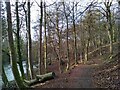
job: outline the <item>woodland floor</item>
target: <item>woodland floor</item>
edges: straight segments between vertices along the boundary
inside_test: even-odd
[[[58,64],[58,62],[54,62],[50,65],[48,67],[48,72],[55,72],[56,76],[54,79],[47,81],[43,83],[39,83],[32,86],[34,88],[109,88],[115,90],[120,90],[120,68],[119,63],[120,58],[117,57],[119,56],[115,56],[114,58],[108,61],[107,58],[105,62],[105,60],[100,59],[100,57],[96,57],[89,60],[89,61],[84,64],[85,63],[80,63],[75,66],[73,62],[75,60],[71,61],[71,67],[69,71],[64,71],[63,73],[59,73]],[[34,72],[37,74],[38,72],[39,71]],[[120,53],[117,54],[120,55]]]
[[[84,87],[89,88],[94,87],[92,81],[92,76],[91,76],[93,71],[92,67],[89,65],[82,65],[75,67],[75,68],[68,72],[60,75],[58,76],[54,79],[45,83],[44,85],[40,85],[40,86],[38,85],[35,87],[42,88],[40,87],[45,88],[86,88]]]
[[[55,79],[51,80],[41,84],[38,84],[32,87],[41,88],[93,88],[95,87],[94,83],[94,79],[93,74],[95,70],[94,68],[96,67],[98,63],[102,63],[101,62],[100,60],[93,60],[90,62],[86,62],[86,64],[79,63],[79,64],[75,66],[71,66],[73,67],[68,71],[61,74],[58,72],[60,70],[57,70],[57,65],[58,67],[57,63],[55,63],[49,67],[50,69],[50,71],[54,71],[55,72],[57,76],[56,75]]]
[[[102,56],[98,56],[98,52],[96,52],[91,56],[90,57],[89,61],[84,64],[85,63],[79,63],[78,65],[74,66],[74,59],[71,59],[71,67],[69,71],[64,71],[64,73],[59,74],[58,63],[59,62],[55,62],[48,66],[48,72],[55,72],[56,76],[55,78],[49,81],[47,81],[44,83],[34,85],[33,87],[40,88],[109,88],[113,89],[120,90],[120,58],[120,52],[119,52],[118,53],[118,48],[116,46],[115,52],[116,53],[113,57],[111,60],[109,57],[109,53],[107,53],[107,49],[108,50],[106,47],[106,52],[104,52]]]
[[[109,88],[113,89],[120,90],[120,73],[119,75],[120,69],[119,65],[119,61],[118,59],[120,58],[115,57],[114,59],[110,61],[105,61],[107,62],[100,60],[102,59],[92,59],[91,61],[87,62],[85,63],[87,64],[79,63],[78,65],[74,66],[72,66],[70,70],[61,74],[60,75],[58,68],[57,70],[58,66],[58,62],[56,62],[49,66],[49,71],[52,71],[56,73],[56,75],[55,79],[53,79],[44,83],[38,84],[33,86],[33,87],[40,88]]]
[[[94,80],[94,84],[97,89],[97,87],[102,88],[110,88],[116,90],[120,90],[120,53],[118,53],[118,56],[116,56],[112,59],[110,61],[106,61],[100,64],[98,64],[100,65],[96,67],[94,72],[96,72],[93,74]]]
[[[79,62],[75,67],[74,63],[74,59],[71,59],[70,65],[71,67],[69,71],[65,71],[65,70],[66,65],[63,66],[64,73],[59,73],[59,68],[58,70],[59,65],[57,61],[52,61],[52,64],[50,65],[48,65],[48,72],[55,72],[56,76],[54,79],[47,81],[43,83],[39,83],[32,86],[34,88],[108,88],[116,90],[120,90],[120,57],[120,52],[116,51],[119,52],[115,54],[112,59],[109,59],[109,54],[104,52],[102,56],[98,55],[100,56],[95,55],[99,53],[97,51],[95,54],[91,55],[89,61],[88,61],[84,64]],[[36,69],[35,73],[36,75],[38,74],[38,70]],[[42,70],[44,70],[44,67],[42,67]],[[42,71],[43,73],[44,75],[44,71]]]
[[[74,66],[74,59],[71,59],[71,66],[70,70],[61,74],[59,72],[58,65],[59,67],[58,62],[55,62],[51,64],[53,65],[49,65],[48,70],[49,68],[48,72],[55,72],[56,76],[55,78],[51,80],[44,83],[38,84],[32,87],[41,88],[104,88],[116,90],[120,90],[120,52],[118,51],[118,47],[117,43],[115,47],[114,45],[114,54],[112,59],[110,59],[109,51],[109,47],[105,48],[102,48],[102,56],[98,55],[99,51],[94,51],[90,57],[89,55],[89,61],[84,64],[85,63],[79,63],[78,65]]]

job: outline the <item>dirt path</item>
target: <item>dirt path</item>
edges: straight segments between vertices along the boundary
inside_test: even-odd
[[[94,86],[92,81],[93,79],[92,75],[94,71],[93,68],[93,66],[91,65],[81,65],[77,67],[75,68],[77,69],[73,70],[73,71],[71,75],[71,76],[75,76],[75,73],[77,78],[78,76],[78,80],[75,82],[76,88],[93,88]],[[77,73],[78,73],[78,74],[77,75]]]
[[[76,66],[68,72],[61,74],[54,79],[46,82],[45,83],[41,85],[37,85],[36,87],[41,88],[94,88],[94,85],[92,79],[93,81],[93,79],[92,75],[94,71],[93,67],[96,65],[80,65]]]

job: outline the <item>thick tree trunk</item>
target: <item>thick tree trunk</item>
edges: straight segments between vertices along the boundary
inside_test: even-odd
[[[17,49],[18,57],[19,61],[18,59],[19,63],[19,65],[21,73],[23,80],[25,78],[24,71],[22,63],[22,58],[20,48],[20,37],[19,33],[20,33],[19,20],[18,7],[18,0],[16,3],[16,13],[17,27]]]
[[[42,75],[36,75],[37,80],[38,79],[41,79],[43,81],[50,80],[48,79],[53,79],[55,77],[55,73],[54,72],[50,72]]]
[[[38,83],[42,83],[49,80],[54,79],[55,75],[55,73],[53,72],[49,72],[51,73],[47,73],[43,75],[36,75],[36,78],[32,80],[28,81],[29,80],[24,80],[26,84],[30,86],[34,85]]]
[[[16,82],[19,88],[24,88],[25,86],[22,81],[18,70],[17,65],[16,58],[17,60],[16,56],[14,44],[13,39],[12,29],[12,25],[11,12],[10,1],[8,2],[6,2],[7,18],[8,26],[8,37],[9,41],[8,39],[9,43],[10,51],[11,58],[11,62],[13,74]]]

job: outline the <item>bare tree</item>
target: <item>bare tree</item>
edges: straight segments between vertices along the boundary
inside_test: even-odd
[[[67,71],[69,69],[70,65],[69,52],[69,45],[68,36],[69,32],[68,34],[69,30],[68,23],[68,15],[70,15],[66,13],[66,11],[65,2],[63,0],[63,5],[64,9],[63,7],[65,16],[66,19],[67,29],[66,37],[67,45]]]
[[[75,21],[75,5],[73,1],[73,9],[72,18],[73,26],[73,30],[74,42],[74,52],[75,64],[78,64],[77,57],[77,45],[76,32],[76,28],[75,24],[76,26]]]
[[[28,62],[30,75],[30,78],[33,79],[33,68],[32,55],[32,43],[31,36],[30,23],[31,22],[30,19],[30,1],[27,2],[28,12],[28,17],[27,21],[28,19],[27,25],[28,23],[27,27],[28,31],[27,29],[28,35]]]
[[[118,16],[119,15],[118,19],[119,17],[118,24],[118,31],[119,29],[118,34],[119,32],[118,37],[118,41],[120,41],[120,12],[119,12]],[[119,6],[118,11],[120,11],[120,5],[120,1],[118,0],[118,4]]]
[[[2,23],[1,14],[1,10],[2,2],[0,0],[0,41],[2,41],[2,24],[1,21]],[[2,55],[2,42],[0,45],[0,55]],[[0,65],[2,69],[2,64],[1,66],[2,62],[2,57],[0,57]],[[2,73],[2,70],[0,68],[0,73]]]
[[[60,73],[62,73],[61,64],[62,64],[61,57],[61,40],[60,36],[59,23],[59,14],[58,10],[59,8],[57,3],[56,6],[56,29],[58,40],[58,44],[57,48],[59,53],[58,55],[59,61],[59,69]]]
[[[106,8],[105,13],[107,14],[105,14],[107,21],[107,26],[106,26],[108,33],[110,44],[110,53],[112,56],[113,52],[113,32],[112,27],[113,27],[111,19],[111,12],[110,8],[112,4],[112,1],[111,1],[107,0],[109,1],[104,2],[104,4]]]
[[[16,2],[16,14],[17,28],[17,35],[16,33],[17,37],[17,50],[19,62],[19,65],[21,73],[23,80],[25,77],[22,63],[22,59],[20,47],[20,30],[19,23],[19,19],[18,6],[18,0]]]
[[[11,12],[10,1],[8,2],[6,2],[7,18],[8,26],[8,31],[7,29],[8,34],[9,44],[10,50],[11,62],[13,74],[15,78],[15,80],[19,88],[24,88],[25,86],[22,81],[18,70],[17,65],[16,58],[17,60],[16,56],[14,44],[13,39],[12,25]]]
[[[25,21],[26,27],[26,31],[29,31],[27,29],[27,24],[28,26],[27,21],[27,9],[26,11],[25,6],[26,2],[24,2],[22,6],[25,14]],[[28,58],[28,32],[26,34],[26,55]],[[28,59],[27,57],[26,66],[27,77],[29,80],[30,77],[29,72],[29,68],[27,67],[29,67],[28,63]]]
[[[91,37],[91,32],[92,28],[91,30],[92,24],[91,26],[92,21],[91,17],[92,19],[92,13],[89,7],[88,15],[88,19],[86,23],[88,27],[86,29],[86,37],[87,35],[86,39],[85,43],[86,41],[85,46],[85,61],[88,61],[88,51]]]
[[[43,15],[43,4],[42,0],[41,0],[40,4],[40,8],[41,12],[40,11],[41,16],[40,21],[40,28],[39,33],[40,37],[39,42],[40,43],[39,48],[40,48],[39,51],[39,73],[40,75],[42,71],[41,70],[42,55],[42,27]]]
[[[45,74],[47,71],[47,35],[46,31],[47,33],[46,28],[46,3],[44,1],[44,34],[45,32],[44,39],[44,58],[45,70]]]

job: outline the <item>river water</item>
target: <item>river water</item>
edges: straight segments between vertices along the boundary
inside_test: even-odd
[[[4,65],[4,67],[5,73],[8,79],[8,81],[10,81],[14,80],[14,77],[12,71],[11,65],[10,64],[8,65]],[[26,61],[23,61],[23,68],[24,66],[23,70],[24,68],[24,73],[26,73]],[[0,88],[1,88],[3,83],[2,80],[2,76],[0,74]],[[20,70],[18,64],[17,64],[20,75],[21,75]]]
[[[0,90],[2,89],[2,78],[0,74]]]

